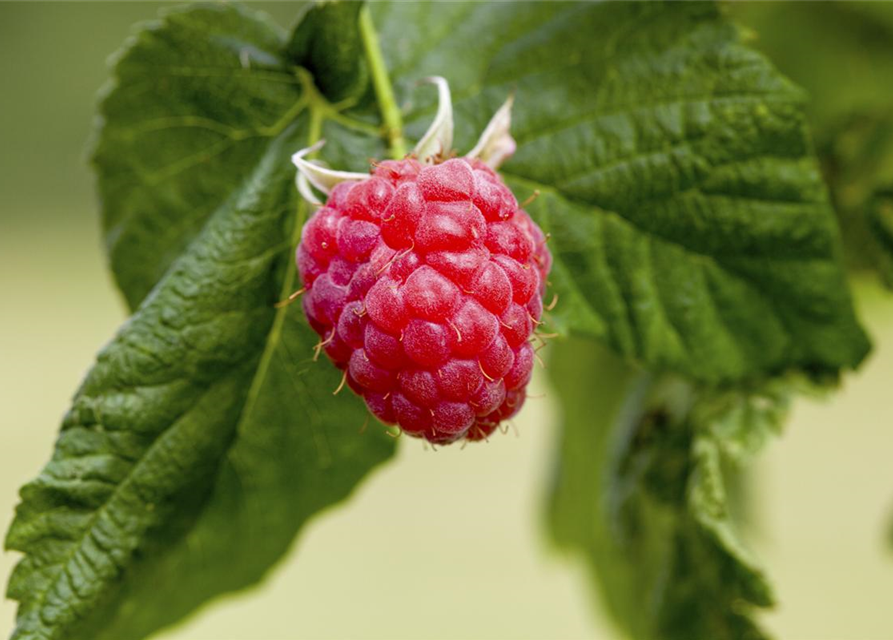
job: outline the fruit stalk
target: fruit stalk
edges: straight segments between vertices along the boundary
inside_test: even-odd
[[[389,155],[394,159],[401,159],[407,154],[403,132],[402,116],[396,101],[389,75],[386,68],[375,28],[367,5],[360,11],[359,26],[372,81],[376,96],[382,116],[385,137],[388,141]]]

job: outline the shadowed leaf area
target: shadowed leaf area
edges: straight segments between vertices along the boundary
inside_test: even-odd
[[[617,625],[631,638],[739,640],[767,637],[752,618],[755,609],[773,605],[773,595],[764,575],[735,532],[736,512],[730,498],[736,486],[736,464],[750,459],[766,439],[780,430],[794,389],[791,382],[777,381],[734,389],[700,389],[678,378],[656,377],[634,369],[592,343],[578,339],[559,342],[552,355],[550,375],[563,407],[562,441],[549,503],[549,526],[554,539],[563,548],[580,555],[589,570],[593,584]]]

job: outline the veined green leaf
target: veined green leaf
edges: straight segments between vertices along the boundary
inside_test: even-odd
[[[756,450],[762,432],[778,430],[786,409],[789,392],[780,381],[749,391],[700,390],[680,380],[660,379],[637,371],[593,344],[579,339],[557,343],[550,365],[552,379],[563,408],[563,436],[549,508],[549,522],[554,538],[561,546],[580,554],[589,568],[592,580],[617,625],[629,636],[638,640],[735,640],[765,637],[751,615],[756,608],[770,606],[774,600],[766,578],[736,534],[724,481],[723,460],[741,460]]]
[[[251,13],[231,6],[215,5],[172,12],[138,32],[116,62],[116,82],[105,97],[95,159],[113,272],[136,313],[101,355],[75,399],[50,463],[22,492],[22,500],[5,545],[26,553],[10,580],[8,595],[20,601],[16,640],[125,640],[144,636],[183,617],[212,596],[257,582],[288,547],[307,518],[347,496],[369,470],[393,454],[392,440],[373,430],[360,434],[368,417],[362,403],[346,394],[333,399],[340,375],[326,364],[311,362],[316,337],[303,320],[298,306],[275,310],[273,305],[293,290],[295,278],[291,257],[299,228],[291,153],[317,135],[331,109],[283,59],[284,36]]]
[[[821,12],[793,3],[737,3],[732,12],[760,35],[755,45],[767,52],[780,67],[808,90],[812,98],[809,111],[824,172],[841,226],[848,266],[856,272],[876,272],[886,287],[893,290],[893,89],[886,80],[893,72],[893,5],[886,3],[855,3],[826,5]],[[791,42],[822,42],[808,52]]]
[[[166,12],[162,19],[140,25],[114,60],[114,77],[105,90],[99,108],[98,135],[92,159],[97,173],[104,233],[113,273],[131,308],[135,308],[203,227],[207,219],[229,197],[265,153],[272,138],[299,115],[306,115],[308,105],[299,81],[281,54],[285,35],[257,14],[225,5],[205,5],[198,9],[180,9]]]
[[[609,3],[535,3],[528,5],[441,3],[434,6],[397,2],[371,7],[383,33],[386,58],[406,94],[416,78],[437,73],[448,78],[454,91],[457,148],[464,152],[509,91],[516,91],[513,131],[519,149],[503,171],[521,201],[538,189],[541,195],[528,209],[551,234],[550,247],[556,259],[552,283],[560,298],[555,317],[561,327],[599,337],[621,354],[653,370],[673,370],[709,382],[747,378],[797,367],[820,371],[856,366],[869,346],[855,318],[839,257],[838,231],[805,129],[802,94],[760,55],[741,43],[738,32],[711,4]],[[431,111],[433,96],[427,94],[408,118],[410,134],[420,135]]]
[[[808,91],[811,97],[808,112],[815,135],[818,153],[841,227],[848,266],[855,271],[877,270],[887,287],[893,287],[893,250],[883,224],[879,224],[877,205],[888,197],[893,181],[893,92],[886,80],[893,71],[893,6],[881,2],[875,5],[856,3],[826,5],[822,11],[811,11],[812,7],[790,3],[745,3],[732,6],[731,12],[757,33],[754,45],[769,54],[777,65]],[[821,42],[823,46],[808,48],[792,46],[792,42]]]

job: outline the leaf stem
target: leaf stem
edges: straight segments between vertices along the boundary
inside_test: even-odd
[[[390,156],[395,159],[402,159],[407,153],[402,131],[403,127],[402,116],[396,101],[390,79],[384,61],[377,34],[367,4],[361,11],[359,21],[360,31],[372,80],[384,125],[384,133],[388,143]]]
[[[309,112],[308,137],[308,146],[311,146],[320,140],[322,135],[322,127],[325,117],[323,110],[312,106]]]
[[[312,74],[302,67],[295,67],[294,71],[299,81],[303,91],[302,102],[318,112],[317,116],[323,120],[332,120],[345,127],[376,136],[383,135],[383,128],[346,115],[342,112],[355,104],[355,99],[346,100],[336,103],[330,103],[316,87]]]

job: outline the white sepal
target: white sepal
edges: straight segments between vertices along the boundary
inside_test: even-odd
[[[472,158],[478,158],[495,170],[515,152],[517,145],[510,132],[511,120],[511,112],[514,96],[510,95],[506,101],[494,115],[488,124],[474,148],[466,156]]]
[[[313,190],[309,181],[304,173],[298,171],[296,181],[298,191],[305,201],[314,206],[321,206],[322,202],[317,197]]]
[[[422,80],[437,85],[438,91],[438,109],[434,121],[415,147],[414,153],[420,161],[426,162],[437,156],[444,156],[450,153],[452,147],[454,127],[450,88],[445,78],[438,76],[434,76]]]
[[[326,143],[323,139],[312,146],[301,150],[292,155],[292,160],[300,174],[306,178],[308,182],[320,191],[328,195],[333,187],[342,182],[349,181],[358,181],[367,179],[370,174],[331,170],[314,161],[304,160],[305,156],[318,150]],[[301,188],[300,181],[297,187]]]

